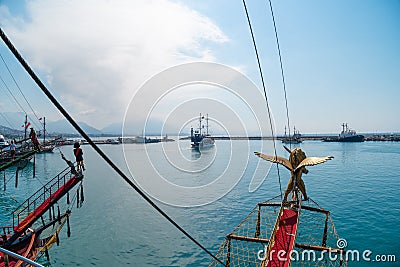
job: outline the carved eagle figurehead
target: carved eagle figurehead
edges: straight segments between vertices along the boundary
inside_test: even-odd
[[[256,156],[257,156],[263,159],[271,162],[280,164],[284,166],[292,172],[296,172],[302,168],[302,172],[307,174],[308,170],[302,167],[311,166],[323,163],[334,158],[333,156],[321,157],[307,157],[304,151],[299,148],[295,148],[291,150],[284,146],[284,148],[290,153],[289,160],[278,156],[272,156],[263,154],[259,152],[254,152]]]
[[[271,162],[280,164],[284,166],[291,171],[291,177],[288,184],[283,201],[286,202],[288,194],[292,191],[294,199],[297,199],[297,194],[295,190],[297,188],[301,191],[305,199],[308,199],[306,192],[305,184],[301,178],[303,172],[307,175],[308,171],[304,166],[311,166],[323,163],[333,158],[333,156],[321,157],[306,157],[306,154],[299,148],[295,148],[291,150],[284,146],[284,148],[290,153],[289,160],[278,156],[271,156],[263,154],[259,152],[254,152],[257,156],[263,159]]]
[[[306,160],[306,154],[299,148],[294,148],[292,151],[288,150],[290,154],[289,159],[290,162],[294,170],[305,158]]]

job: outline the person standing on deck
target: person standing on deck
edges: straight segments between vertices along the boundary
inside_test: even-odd
[[[67,159],[65,157],[63,153],[61,152],[60,151],[62,159],[64,160],[71,169],[71,173],[75,175],[78,174],[73,163]]]
[[[83,159],[83,152],[81,148],[80,149],[80,144],[77,142],[75,142],[74,145],[74,153],[76,160],[77,163],[77,167],[78,171],[85,170]]]
[[[37,135],[35,131],[32,126],[29,136],[32,142],[33,143],[36,150],[40,151],[40,144],[38,140]]]
[[[12,158],[12,160],[14,160],[16,152],[16,146],[13,140],[12,140],[10,145],[9,147]]]

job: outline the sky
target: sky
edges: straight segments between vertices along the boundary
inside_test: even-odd
[[[162,0],[140,1],[76,0],[62,1],[40,0],[20,1],[0,0],[0,25],[9,38],[54,95],[76,120],[85,122],[99,129],[124,121],[141,131],[143,120],[150,117],[150,121],[169,126],[168,131],[195,126],[199,113],[209,113],[215,132],[244,133],[257,134],[259,128],[269,125],[256,58],[242,2],[229,0],[209,1],[176,1]],[[400,92],[400,1],[351,0],[347,1],[288,0],[272,1],[280,45],[287,92],[290,126],[294,126],[303,133],[337,133],[345,121],[359,132],[400,132],[399,104]],[[275,131],[282,134],[287,123],[284,94],[277,47],[268,1],[246,1],[254,32],[262,67]],[[160,103],[155,100],[153,112],[130,106],[152,99],[148,83],[177,66],[198,62],[216,63],[225,66],[233,82],[236,71],[251,81],[258,91],[245,87],[233,91],[222,90],[220,85],[213,86],[213,77],[190,76],[194,79],[211,79],[207,85],[196,83],[171,92],[167,87]],[[31,111],[8,72],[8,67],[31,106],[40,117],[45,115],[48,120],[58,120],[61,116],[22,69],[2,42],[0,52],[7,65],[0,61],[0,74],[5,83],[0,83],[0,112],[21,111],[8,92],[7,86],[24,109]],[[175,73],[174,80],[180,80],[180,73]]]

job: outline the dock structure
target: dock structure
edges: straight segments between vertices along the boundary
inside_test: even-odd
[[[70,233],[69,217],[71,212],[70,207],[69,193],[74,187],[78,186],[76,197],[77,206],[82,204],[83,198],[83,192],[82,185],[78,185],[82,181],[84,176],[82,172],[75,170],[75,166],[71,163],[72,167],[69,166],[45,184],[27,199],[12,212],[12,226],[1,227],[2,231],[2,239],[0,239],[0,247],[32,260],[35,260],[39,253],[45,253],[48,255],[47,251],[53,243],[60,241],[58,235],[65,223],[68,225],[68,233]],[[9,255],[7,259],[0,257],[0,267],[5,266],[20,266],[19,259]],[[60,211],[60,200],[67,194],[67,208],[63,215]],[[51,215],[48,221],[43,218],[47,211]],[[57,205],[57,212],[53,209]],[[78,200],[80,195],[81,201]]]

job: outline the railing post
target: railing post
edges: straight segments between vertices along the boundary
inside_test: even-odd
[[[329,217],[329,213],[326,213],[325,223],[323,237],[322,242],[322,246],[326,246],[327,238],[328,221]]]
[[[9,263],[8,256],[7,254],[3,252],[4,261],[5,265],[5,267],[9,267]]]
[[[259,204],[258,206],[257,221],[256,226],[256,230],[255,237],[257,237],[257,239],[260,235],[260,219],[261,221],[260,214],[260,210],[261,208]]]
[[[229,236],[228,237],[228,246],[227,250],[226,263],[225,265],[228,267],[230,267],[231,257],[231,240]]]

